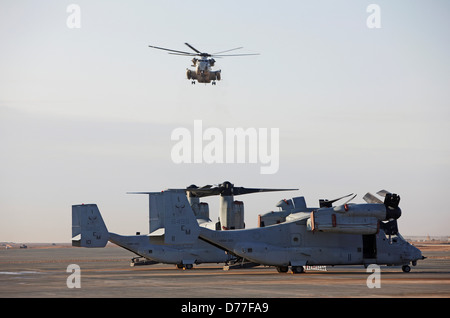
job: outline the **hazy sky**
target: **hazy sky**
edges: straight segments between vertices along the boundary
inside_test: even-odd
[[[148,202],[146,196],[130,195],[126,191],[157,191],[170,188],[220,183],[228,180],[241,187],[293,187],[301,190],[289,193],[254,194],[235,198],[244,200],[247,227],[256,226],[257,215],[274,209],[279,199],[304,195],[309,206],[317,206],[319,198],[335,198],[352,192],[358,194],[354,202],[359,203],[366,192],[386,189],[400,194],[403,213],[399,221],[400,232],[406,235],[449,235],[450,213],[445,204],[449,197],[450,163],[450,36],[449,1],[66,1],[1,0],[0,5],[0,241],[33,242],[69,242],[71,238],[71,204],[97,203],[109,230],[121,234],[148,233]],[[204,128],[280,128],[279,171],[274,174],[260,175],[260,164],[175,164],[171,158],[171,132],[180,126],[193,130],[194,120],[202,120]],[[184,42],[210,53],[243,46],[241,53],[261,53],[259,56],[216,59],[216,69],[222,69],[222,79],[216,86],[201,84],[191,85],[184,72],[191,64],[189,57],[177,56],[149,48],[148,44],[189,51]],[[373,3],[379,6],[381,28],[368,28],[366,21],[371,14],[366,8]],[[80,28],[69,28],[67,7],[73,3],[80,7]],[[209,199],[212,220],[218,217],[218,199]]]

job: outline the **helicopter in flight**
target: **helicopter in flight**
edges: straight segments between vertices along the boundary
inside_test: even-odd
[[[151,48],[168,51],[171,55],[191,56],[193,57],[192,62],[192,67],[195,67],[195,69],[191,69],[187,68],[186,73],[187,79],[191,80],[191,84],[195,84],[196,79],[200,83],[212,83],[212,85],[216,85],[216,81],[221,80],[221,70],[212,70],[212,67],[214,67],[216,61],[213,57],[219,58],[229,56],[242,56],[259,55],[259,53],[247,54],[222,54],[236,50],[244,48],[240,47],[218,52],[212,54],[204,52],[198,50],[188,43],[184,44],[191,49],[196,53],[170,49],[166,48],[149,45],[150,49]]]

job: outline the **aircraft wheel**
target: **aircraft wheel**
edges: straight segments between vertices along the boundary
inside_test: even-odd
[[[188,270],[189,270],[193,268],[193,265],[191,264],[187,264],[183,267]]]
[[[406,273],[409,273],[411,271],[411,267],[408,265],[403,265],[402,267],[402,271]]]
[[[293,274],[297,274],[305,272],[304,271],[304,267],[302,266],[292,266],[291,269]]]
[[[277,266],[276,268],[279,273],[284,273],[288,272],[288,266]]]

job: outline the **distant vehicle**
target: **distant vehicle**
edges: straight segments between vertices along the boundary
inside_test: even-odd
[[[196,53],[175,50],[149,45],[149,47],[162,50],[169,51],[171,55],[194,56],[192,63],[192,67],[195,67],[195,69],[186,69],[186,75],[193,85],[196,80],[200,83],[212,83],[212,85],[216,85],[216,79],[217,81],[221,80],[221,70],[212,71],[212,67],[215,65],[215,61],[213,57],[217,57],[242,56],[259,55],[259,53],[251,54],[222,54],[231,51],[240,49],[243,47],[239,47],[215,53],[211,54],[205,52],[201,52],[188,43],[184,43]]]

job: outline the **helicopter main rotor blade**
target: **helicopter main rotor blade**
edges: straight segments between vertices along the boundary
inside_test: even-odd
[[[199,51],[192,46],[188,43],[185,43],[185,45],[186,45],[197,53],[199,54],[203,53]]]
[[[188,55],[192,55],[192,53],[188,52],[181,51],[169,49],[155,46],[149,45],[149,47],[153,48],[167,51],[172,52],[184,54]]]
[[[210,56],[217,57],[233,56],[247,56],[256,55],[260,55],[260,53],[254,53],[252,54],[226,54],[222,55],[222,54],[217,55],[213,54]]]
[[[198,54],[190,53],[167,53],[172,55],[187,56],[198,56]]]
[[[235,50],[244,48],[242,47],[239,47],[235,48],[227,50],[214,53],[213,54],[213,55],[218,54],[219,54]]]

